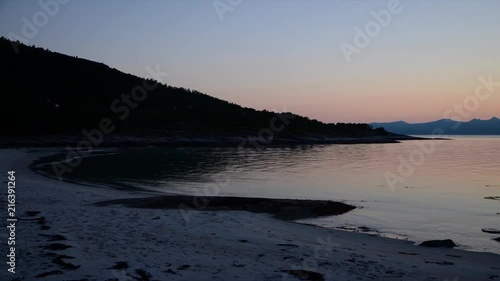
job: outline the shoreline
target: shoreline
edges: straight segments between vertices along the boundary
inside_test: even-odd
[[[134,194],[144,195],[146,197],[129,197],[122,199],[116,199],[100,201],[90,204],[95,206],[102,207],[117,205],[129,208],[158,209],[179,209],[181,205],[186,211],[244,211],[258,213],[267,213],[277,219],[324,229],[337,230],[353,233],[360,233],[367,235],[401,241],[407,241],[416,245],[420,242],[396,233],[389,235],[374,228],[367,227],[362,224],[348,227],[327,227],[309,222],[308,220],[324,217],[342,215],[355,209],[360,208],[364,208],[364,206],[357,206],[346,203],[345,200],[338,201],[310,199],[297,199],[250,197],[220,196],[202,196],[162,192],[146,189],[121,185],[101,185],[92,183],[75,181],[67,179],[60,179],[33,167],[40,164],[46,164],[46,160],[37,163],[42,157],[33,162],[29,167],[32,172],[36,174],[51,180],[64,182],[75,185],[94,188],[114,190],[120,192],[131,192]],[[311,209],[319,207],[329,202],[333,203],[332,209],[329,213],[323,214],[310,214]],[[302,215],[281,216],[278,206],[283,207],[292,206],[294,212],[305,211],[306,213]],[[464,248],[459,245],[455,249],[471,252],[494,254],[500,255],[493,252]],[[258,205],[264,203],[267,204],[275,204],[269,208],[264,208]],[[248,202],[246,206],[242,206],[241,202],[247,200],[254,202]],[[217,199],[217,206],[209,205]],[[81,156],[82,158],[95,156],[93,154],[88,156]],[[145,204],[151,204],[149,207]]]
[[[234,210],[230,212],[205,209],[190,213],[187,223],[179,209],[153,209],[131,208],[114,204],[97,207],[95,203],[117,199],[133,203],[154,198],[149,194],[98,188],[57,181],[37,174],[27,167],[36,159],[34,151],[9,149],[0,151],[3,161],[2,170],[16,169],[20,221],[19,249],[19,262],[16,275],[21,280],[31,280],[40,275],[49,274],[36,280],[72,279],[102,280],[126,278],[130,280],[225,280],[230,279],[253,280],[295,280],[299,276],[313,280],[469,280],[495,280],[500,274],[500,255],[451,249],[428,248],[416,246],[411,242],[311,226],[277,219],[268,214]],[[0,269],[6,270],[4,264]]]
[[[346,144],[398,143],[402,141],[413,140],[450,140],[446,138],[428,138],[394,134],[389,136],[362,136],[339,137],[324,135],[295,135],[284,137],[279,136],[272,139],[260,139],[255,135],[234,135],[212,134],[202,134],[196,135],[183,133],[185,134],[165,135],[137,136],[133,134],[118,134],[108,135],[97,145],[93,145],[90,140],[81,135],[57,135],[35,136],[0,136],[0,148],[54,148],[75,147],[82,142],[88,142],[93,147],[113,148],[132,147],[145,147],[149,146],[162,147],[243,147],[254,148],[296,145]]]
[[[130,208],[159,209],[177,209],[181,206],[188,211],[244,211],[269,214],[280,220],[290,221],[295,223],[328,229],[332,229],[354,233],[361,233],[368,235],[410,242],[416,245],[431,238],[417,240],[399,233],[388,233],[382,232],[377,228],[368,227],[364,224],[334,227],[330,226],[323,226],[313,223],[307,220],[324,217],[342,215],[357,208],[364,209],[363,205],[352,205],[343,200],[338,201],[315,199],[249,197],[235,196],[201,196],[177,193],[162,192],[127,184],[114,184],[108,183],[104,185],[96,183],[66,179],[59,179],[53,175],[35,167],[39,165],[44,165],[50,163],[51,159],[56,157],[63,149],[51,148],[52,152],[37,159],[30,164],[29,168],[32,172],[52,180],[65,182],[71,184],[96,188],[137,193],[144,196],[154,196],[146,197],[106,200],[97,202],[91,205],[98,206],[120,205]],[[97,153],[78,157],[83,158],[112,154],[124,149],[120,147],[111,147],[98,149]],[[458,244],[456,249],[467,251],[483,253],[490,253],[500,255],[500,253],[472,248],[465,244]],[[328,203],[332,204],[330,212],[328,208],[324,214],[310,214],[314,210]],[[279,208],[287,208],[287,212],[296,212],[285,217]],[[275,205],[265,207],[258,205]],[[301,215],[296,215],[300,212],[306,212]],[[241,204],[246,201],[246,205]]]
[[[30,170],[37,174],[52,180],[60,180],[72,184],[97,188],[131,192],[154,197],[146,198],[131,198],[116,200],[108,200],[94,203],[95,206],[121,205],[129,208],[174,209],[182,205],[189,211],[199,210],[224,211],[242,210],[259,213],[268,213],[279,219],[307,225],[356,233],[362,233],[369,235],[411,242],[416,244],[433,239],[429,237],[420,237],[420,239],[396,232],[383,232],[376,226],[369,226],[363,223],[351,224],[349,219],[345,225],[329,226],[324,226],[307,220],[343,214],[358,208],[363,209],[365,205],[353,205],[345,200],[335,201],[329,200],[302,198],[286,198],[282,197],[270,198],[256,196],[246,197],[241,195],[203,196],[192,195],[185,193],[160,191],[142,188],[132,184],[100,183],[81,180],[60,179],[36,166],[48,164],[60,154],[64,156],[63,149],[52,148],[52,152],[37,159],[29,165]],[[296,216],[292,215],[287,218],[280,216],[278,207],[285,208],[298,204],[294,210],[287,210],[297,212],[302,211],[307,213],[320,205],[329,202],[349,206],[345,211],[335,212],[336,206],[332,206],[333,212],[324,214]],[[473,248],[459,240],[456,249],[474,252],[500,254],[491,248],[486,249]],[[101,148],[94,153],[77,157],[84,158],[119,153],[123,148]],[[257,205],[263,202],[276,205],[274,208],[263,209]],[[241,207],[241,202],[246,200],[252,201]],[[436,239],[445,239],[454,238],[449,237],[432,237]],[[215,201],[218,206],[208,204]],[[351,199],[350,202],[358,202]],[[307,206],[307,202],[312,203]]]

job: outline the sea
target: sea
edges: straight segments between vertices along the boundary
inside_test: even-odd
[[[484,228],[500,229],[500,136],[452,136],[446,140],[411,140],[398,143],[379,144],[319,145],[297,145],[261,148],[205,147],[150,147],[95,150],[91,157],[84,158],[72,172],[65,175],[65,179],[78,183],[117,188],[123,190],[151,191],[168,194],[184,194],[202,196],[227,196],[329,200],[340,201],[356,206],[355,210],[339,216],[311,219],[300,222],[319,226],[413,241],[417,244],[427,240],[442,239],[451,239],[464,250],[500,253],[500,243],[494,240],[500,235],[483,232]],[[36,165],[38,171],[47,174],[53,173],[52,161]]]

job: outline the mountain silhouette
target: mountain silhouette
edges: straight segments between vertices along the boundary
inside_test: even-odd
[[[494,117],[488,120],[482,120],[476,119],[466,122],[461,122],[448,119],[443,119],[431,122],[411,124],[403,121],[390,122],[386,123],[370,123],[375,128],[381,127],[390,132],[401,134],[418,135],[432,135],[435,130],[443,130],[445,135],[500,135],[500,119]]]

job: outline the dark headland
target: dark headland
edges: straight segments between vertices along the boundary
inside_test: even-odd
[[[164,81],[142,78],[119,71],[104,64],[27,45],[0,38],[0,80],[4,105],[1,112],[7,120],[16,120],[16,122],[6,122],[0,133],[0,147],[39,147],[76,146],[83,141],[94,146],[241,146],[260,147],[266,145],[296,144],[361,143],[388,143],[417,138],[388,132],[384,129],[361,123],[325,123],[288,112],[273,112],[248,108],[207,95],[197,91],[169,85]],[[14,52],[13,43],[19,52]]]

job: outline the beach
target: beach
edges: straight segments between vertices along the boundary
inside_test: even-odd
[[[461,280],[500,280],[500,255],[441,248],[430,248],[417,246],[410,242],[301,224],[266,213],[241,210],[220,210],[209,208],[196,209],[160,208],[99,203],[119,199],[141,202],[141,198],[152,198],[158,194],[80,185],[51,179],[37,174],[29,169],[29,165],[49,150],[37,149],[5,149],[0,151],[3,185],[7,184],[7,171],[16,170],[16,256],[15,273],[8,272],[6,262],[1,262],[1,280],[14,280]],[[3,209],[6,208],[7,188],[1,190]],[[1,257],[7,256],[8,246],[3,243]],[[0,238],[7,240],[7,232],[2,230]],[[2,212],[1,221],[6,222],[6,212]]]

